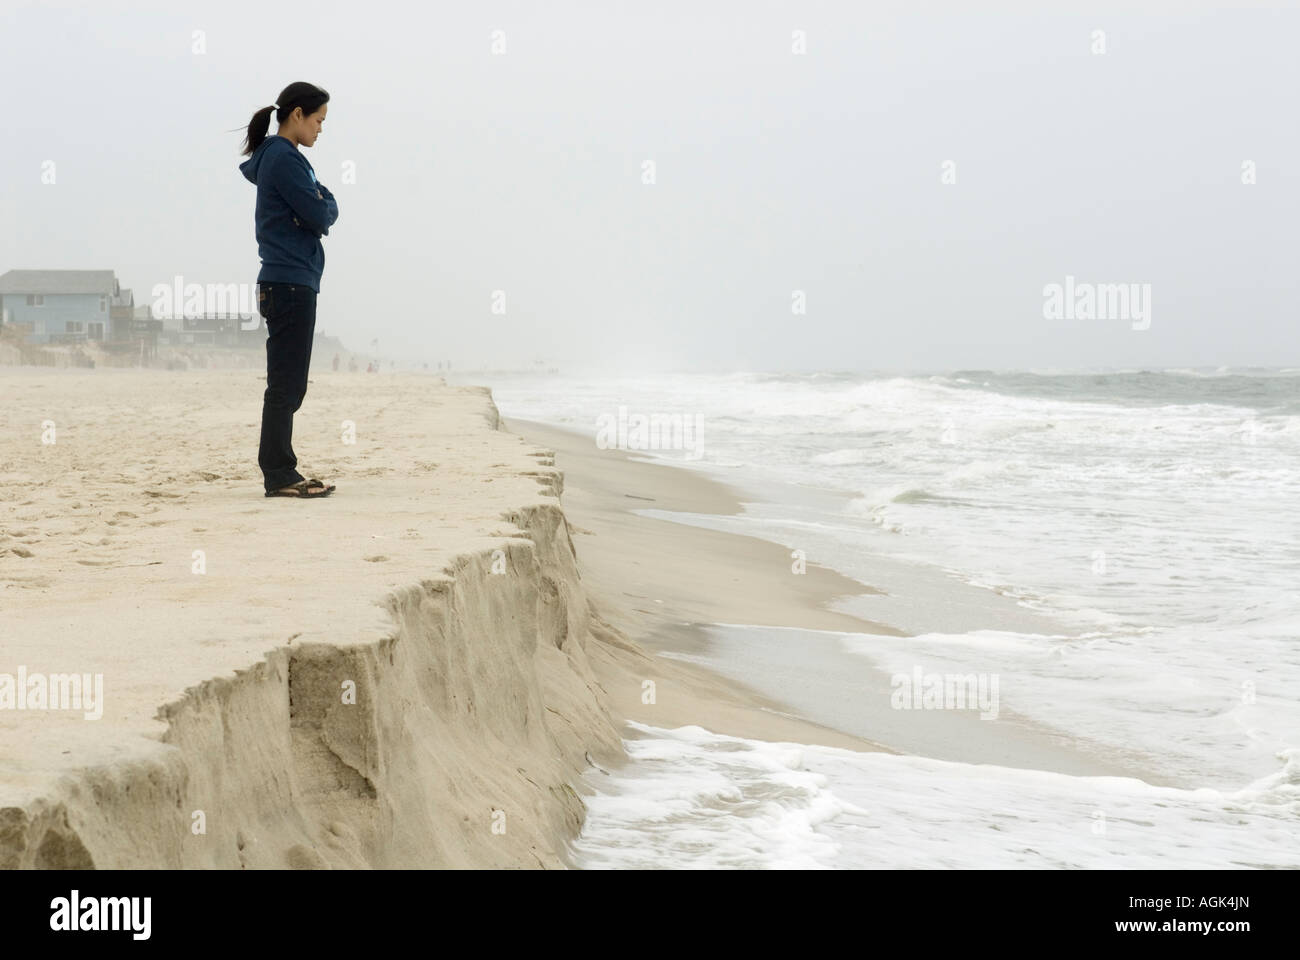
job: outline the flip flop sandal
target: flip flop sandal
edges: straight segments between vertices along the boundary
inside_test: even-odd
[[[310,478],[291,485],[283,490],[265,491],[265,497],[288,497],[302,499],[315,499],[329,496],[335,489],[334,485],[327,486],[315,478]],[[306,491],[322,487],[324,493],[310,493]],[[286,492],[290,490],[295,492]]]

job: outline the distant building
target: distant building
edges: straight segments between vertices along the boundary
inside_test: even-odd
[[[133,334],[135,309],[133,291],[129,289],[120,289],[110,302],[110,339],[117,340],[130,338]]]
[[[112,339],[115,335],[114,318],[124,318],[129,329],[133,299],[131,290],[122,291],[113,270],[12,270],[0,276],[0,317],[26,335],[30,342],[39,343],[103,341]]]
[[[181,316],[163,315],[158,321],[161,325],[160,330],[167,335],[178,334],[182,328],[182,320]],[[135,306],[135,320],[140,321],[147,321],[155,319],[153,315],[153,308],[149,305]]]
[[[40,270],[12,270],[0,276],[0,320],[23,334],[29,343],[38,344],[96,342],[112,353],[138,352],[145,357],[153,354],[160,342],[173,345],[215,345],[233,347],[257,347],[265,343],[267,332],[264,321],[257,314],[213,313],[193,317],[175,316],[154,317],[151,305],[136,305],[132,289],[121,288],[114,271]]]
[[[193,317],[184,317],[180,319],[181,327],[179,333],[172,335],[172,342],[184,344],[203,344],[235,347],[260,345],[266,341],[268,333],[264,322],[260,316],[253,317],[236,313],[219,313]]]

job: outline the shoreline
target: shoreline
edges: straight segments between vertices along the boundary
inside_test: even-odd
[[[581,435],[534,422],[503,419],[504,427],[554,452],[556,467],[564,474],[565,502],[583,581],[603,620],[642,648],[643,654],[611,647],[599,648],[592,661],[620,717],[656,726],[700,725],[716,732],[756,739],[798,742],[856,750],[896,752],[884,744],[789,713],[787,706],[721,674],[659,655],[681,640],[684,626],[750,614],[795,625],[814,623],[825,629],[893,631],[891,627],[827,609],[823,604],[870,589],[834,571],[810,563],[806,576],[790,577],[787,550],[769,542],[636,516],[626,510],[646,506],[690,512],[739,513],[742,504],[733,491],[705,476],[656,464],[640,464],[619,451],[599,451]],[[655,704],[642,704],[642,683],[653,680],[658,694]],[[743,583],[749,586],[743,594],[728,594]]]
[[[884,591],[809,560],[804,576],[791,575],[789,549],[768,540],[634,513],[638,509],[727,517],[743,513],[744,492],[700,471],[637,458],[634,452],[598,449],[592,438],[563,426],[505,417],[506,428],[554,451],[556,465],[565,475],[565,510],[574,533],[580,572],[602,615],[652,655],[655,667],[691,693],[671,706],[641,704],[636,674],[628,675],[626,663],[608,675],[607,687],[620,717],[661,728],[695,724],[715,732],[748,739],[815,744],[1078,775],[1132,777],[1156,786],[1191,786],[1154,773],[1140,755],[1124,756],[1004,711],[1004,720],[990,724],[967,710],[897,711],[889,706],[890,676],[861,657],[827,644],[790,649],[769,643],[762,658],[758,645],[720,644],[706,636],[714,625],[781,627],[813,633],[860,633],[902,637],[928,629],[915,621],[914,599],[906,595],[916,583],[924,605],[942,598],[973,631],[989,616],[1032,617],[1013,608],[1009,600],[938,577],[921,585],[922,575],[909,568],[891,571],[904,589]],[[908,630],[846,612],[863,600],[908,618]],[[799,668],[811,656],[834,683]],[[793,697],[791,679],[797,672],[809,687]],[[723,712],[709,701],[728,704]]]

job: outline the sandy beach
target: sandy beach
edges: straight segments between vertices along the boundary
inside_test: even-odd
[[[557,499],[560,481],[548,452],[500,429],[487,391],[445,387],[432,377],[317,376],[296,437],[306,470],[338,483],[339,494],[319,503],[263,498],[254,455],[263,379],[244,372],[37,371],[10,367],[0,371],[4,475],[0,571],[3,615],[2,674],[102,676],[101,712],[18,705],[0,711],[0,864],[7,867],[554,866],[583,813],[571,783],[588,760],[616,761],[621,745],[586,659],[591,620]]]
[[[616,453],[586,458],[572,435],[565,456],[582,475],[582,526],[570,527],[552,447],[504,428],[487,391],[419,375],[315,374],[295,439],[303,469],[339,485],[332,499],[310,503],[263,498],[254,457],[262,378],[244,372],[2,369],[4,458],[0,567],[4,629],[0,674],[86,678],[84,710],[28,701],[0,711],[1,864],[8,867],[352,867],[356,866],[555,867],[582,823],[581,770],[623,762],[619,730],[624,716],[670,726],[692,723],[735,735],[870,750],[880,745],[784,714],[781,704],[707,671],[658,657],[637,641],[669,625],[746,615],[759,621],[847,626],[853,619],[822,610],[824,601],[862,586],[822,569],[802,578],[779,578],[779,546],[635,518],[621,507],[637,498],[726,513],[737,504],[720,484],[671,469],[642,470]],[[657,687],[653,705],[641,703],[646,680]],[[102,703],[92,703],[93,678],[102,678]],[[694,554],[694,573],[683,579],[679,564]],[[541,441],[566,437],[526,425]]]

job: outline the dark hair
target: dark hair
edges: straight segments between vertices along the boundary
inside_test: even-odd
[[[282,90],[277,98],[277,104],[257,110],[248,125],[242,155],[251,155],[265,139],[268,133],[272,111],[277,111],[276,122],[283,123],[296,107],[301,107],[305,116],[309,116],[314,113],[325,103],[329,101],[329,95],[326,91],[311,83],[301,81],[292,83]]]

